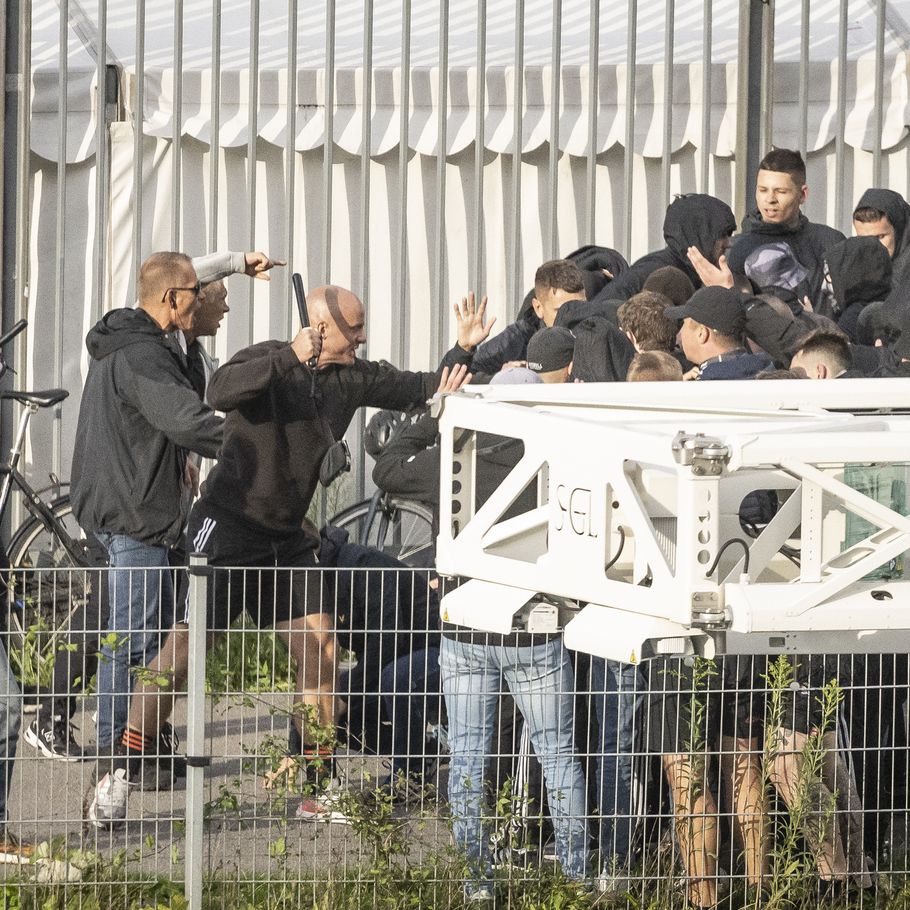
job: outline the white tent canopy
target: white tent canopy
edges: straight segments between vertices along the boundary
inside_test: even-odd
[[[286,147],[289,37],[286,0],[264,0],[259,4],[258,69],[252,74],[250,60],[253,41],[249,0],[221,0],[219,146],[244,146],[254,123],[260,140]],[[676,2],[673,32],[673,151],[699,141],[705,32],[711,36],[712,153],[725,157],[734,153],[736,80],[739,16],[738,0],[715,0],[709,23],[702,0]],[[108,62],[121,67],[127,106],[136,102],[136,79],[144,80],[143,122],[146,135],[172,138],[177,99],[174,0],[146,4],[143,61],[138,61],[136,5],[128,0],[107,0]],[[562,0],[559,149],[581,156],[588,152],[590,0]],[[382,155],[400,141],[402,0],[376,0],[373,4],[371,155]],[[299,152],[322,146],[326,135],[326,3],[299,3],[295,71],[297,106],[293,147]],[[342,150],[359,155],[363,141],[361,112],[364,88],[364,6],[361,0],[336,0],[333,140]],[[96,75],[98,0],[69,0],[67,159],[78,162],[94,152],[93,87]],[[514,152],[512,103],[515,68],[516,3],[489,2],[486,23],[484,146],[496,153]],[[451,0],[448,23],[448,115],[445,133],[446,154],[457,154],[474,141],[477,76],[478,3],[473,0]],[[411,19],[409,148],[422,154],[437,155],[440,42],[439,4],[416,0]],[[183,5],[183,50],[179,60],[181,133],[207,143],[211,141],[213,61],[211,0],[188,0]],[[666,3],[662,0],[639,0],[637,22],[635,152],[645,156],[661,156]],[[526,0],[524,24],[522,153],[530,152],[548,141],[553,31],[552,0]],[[811,92],[808,131],[810,152],[821,148],[834,138],[840,3],[835,0],[813,0],[808,41]],[[600,4],[597,153],[624,141],[628,4]],[[46,158],[57,157],[59,42],[59,0],[35,0],[33,22],[34,111],[33,149]],[[846,142],[857,148],[871,149],[876,3],[854,1],[850,4],[846,32],[850,87]],[[886,76],[884,149],[899,143],[910,120],[907,51],[910,46],[910,1],[889,2],[885,33]],[[800,3],[790,3],[776,9],[774,51],[780,101],[794,97],[802,39]],[[796,145],[796,128],[784,119],[778,144]],[[255,118],[249,104],[252,76],[257,77]]]

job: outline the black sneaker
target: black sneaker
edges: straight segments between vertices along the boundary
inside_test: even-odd
[[[179,739],[171,724],[166,722],[161,728],[154,755],[143,758],[139,775],[139,782],[141,790],[165,790],[173,788],[176,781],[186,777],[186,758],[176,753],[179,743]]]
[[[73,729],[69,722],[60,714],[49,717],[39,714],[26,729],[23,737],[27,743],[51,759],[66,762],[79,762],[85,758],[84,752],[75,739]]]

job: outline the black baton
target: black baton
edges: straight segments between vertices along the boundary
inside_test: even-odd
[[[293,272],[291,278],[292,284],[295,294],[300,321],[302,328],[309,328],[310,325],[302,277],[299,273]],[[307,365],[312,372],[311,397],[315,397],[316,366],[318,359],[318,355],[308,359]]]

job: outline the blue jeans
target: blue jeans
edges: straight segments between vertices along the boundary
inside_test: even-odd
[[[573,740],[574,712],[574,678],[566,650],[558,637],[529,648],[476,644],[443,637],[440,650],[441,681],[448,713],[450,753],[449,796],[455,842],[463,851],[477,880],[468,885],[468,892],[492,881],[492,871],[488,839],[484,836],[483,813],[486,760],[492,745],[496,709],[504,680],[528,727],[534,750],[542,765],[556,838],[557,856],[567,877],[584,878],[588,861],[585,783]]]
[[[6,806],[16,753],[22,712],[22,701],[20,689],[11,669],[4,641],[0,637],[0,764],[2,776],[0,780],[0,826],[6,822]]]
[[[380,676],[380,690],[386,720],[392,725],[392,754],[389,772],[393,778],[399,773],[420,777],[427,771],[426,732],[428,716],[438,716],[439,686],[439,649],[433,646],[404,655],[383,667]]]
[[[598,724],[598,737],[595,751],[598,782],[598,810],[600,818],[599,840],[602,863],[609,872],[612,861],[621,866],[627,863],[633,827],[632,808],[632,787],[635,716],[642,699],[642,684],[637,666],[594,657],[591,661],[591,695]]]
[[[110,567],[108,578],[109,592],[109,611],[97,673],[97,741],[99,754],[109,753],[127,725],[132,677],[131,668],[145,666],[158,653],[162,629],[167,630],[173,623],[174,606],[173,584],[166,547],[146,544],[124,535],[99,533],[98,538],[108,551]]]

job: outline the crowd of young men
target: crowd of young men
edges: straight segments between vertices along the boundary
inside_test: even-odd
[[[701,381],[761,378],[781,370],[812,379],[910,374],[910,206],[894,191],[873,188],[862,195],[854,214],[855,238],[809,221],[800,209],[809,193],[800,154],[779,148],[762,160],[756,182],[756,204],[737,237],[734,214],[723,201],[703,194],[682,195],[668,207],[664,224],[665,248],[629,264],[615,251],[591,246],[541,266],[516,321],[491,339],[484,304],[467,297],[457,309],[458,341],[435,373],[409,373],[356,356],[366,339],[364,307],[352,292],[334,286],[309,294],[309,324],[290,341],[266,341],[243,350],[215,371],[197,337],[214,334],[227,308],[222,278],[235,271],[263,278],[277,262],[259,253],[192,260],[178,253],[155,253],[141,267],[138,306],[109,312],[86,338],[91,358],[74,451],[72,490],[75,516],[106,548],[112,568],[98,672],[98,776],[89,806],[89,819],[102,826],[126,818],[128,791],[144,758],[164,754],[175,768],[168,716],[186,674],[188,651],[182,600],[172,592],[174,552],[204,552],[216,570],[209,588],[208,629],[215,636],[245,609],[260,626],[276,628],[289,646],[303,713],[293,719],[303,750],[278,770],[307,773],[311,786],[298,813],[305,818],[338,818],[333,747],[319,731],[335,728],[339,712],[335,608],[319,575],[320,537],[306,519],[324,457],[362,406],[404,410],[422,406],[436,391],[456,391],[472,372],[506,382]],[[491,859],[481,831],[492,708],[505,679],[529,725],[544,769],[563,870],[577,879],[591,875],[583,771],[573,751],[571,695],[578,686],[559,635],[527,642],[519,635],[490,638],[445,625],[438,652],[452,754],[449,786],[456,838],[474,864],[466,895],[477,902],[492,899]],[[690,756],[667,719],[691,683],[689,667],[656,661],[646,681],[633,668],[595,659],[588,678],[598,735],[594,744],[601,882],[613,891],[627,884],[632,846],[632,735],[644,710],[651,718],[648,748],[660,754],[676,809],[699,821],[679,837],[694,907],[716,903],[716,796],[706,786],[692,803]],[[763,796],[756,783],[757,714],[723,705],[706,738],[723,728],[732,798],[749,881],[757,887],[768,868]],[[434,420],[421,418],[381,453],[373,477],[381,488],[431,502],[439,495]],[[71,707],[49,699],[26,739],[51,757],[79,758],[67,721]],[[820,875],[831,880],[869,879],[862,860],[848,865],[850,844],[830,831],[817,835]],[[482,450],[484,483],[492,488],[522,454],[494,440]],[[755,668],[730,661],[719,670],[726,687],[757,680]],[[773,778],[785,802],[795,770],[783,763]],[[217,459],[198,499],[198,455]],[[791,724],[794,744],[811,731],[811,723]]]

